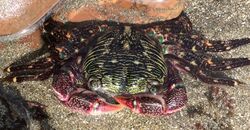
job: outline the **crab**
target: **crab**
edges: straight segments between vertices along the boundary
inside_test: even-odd
[[[177,18],[170,20],[155,22],[147,24],[141,24],[121,23],[109,21],[99,21],[95,20],[79,22],[69,22],[63,23],[56,21],[51,18],[45,22],[42,28],[42,37],[45,43],[43,49],[48,50],[46,55],[42,57],[38,57],[31,61],[24,64],[12,64],[4,69],[8,74],[1,80],[12,82],[19,82],[33,80],[44,80],[53,75],[52,88],[59,101],[72,110],[78,112],[89,115],[93,115],[105,113],[115,112],[123,108],[127,108],[136,113],[155,116],[166,115],[179,111],[187,104],[187,96],[185,86],[181,77],[180,72],[185,72],[205,83],[212,84],[218,84],[232,86],[236,86],[244,82],[227,77],[222,71],[244,66],[250,65],[250,60],[247,58],[223,58],[209,52],[219,52],[228,51],[237,47],[250,43],[250,38],[245,38],[225,41],[217,40],[209,40],[199,33],[193,30],[191,22],[185,13],[181,13]]]

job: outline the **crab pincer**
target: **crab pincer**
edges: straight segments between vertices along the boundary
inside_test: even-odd
[[[123,108],[120,104],[116,104],[118,105],[108,103],[103,99],[101,98],[96,94],[90,91],[84,90],[82,92],[76,93],[69,98],[69,100],[65,101],[63,101],[63,104],[67,106],[73,110],[74,111],[79,112],[84,114],[97,115],[102,114],[119,111],[120,110]]]
[[[133,112],[143,114],[156,116],[159,115],[167,115],[178,111],[184,107],[186,105],[187,101],[187,97],[186,90],[178,71],[170,62],[166,60],[165,62],[169,69],[162,85],[156,88],[160,88],[158,91],[160,92],[156,93],[151,93],[139,94],[127,96],[116,96],[115,98],[119,103],[132,110]]]
[[[58,73],[53,76],[54,80],[52,85],[55,93],[58,98],[64,105],[77,112],[89,115],[94,115],[107,113],[117,111],[122,109],[122,106],[118,104],[111,104],[106,102],[104,98],[102,98],[99,96],[94,92],[87,89],[87,84],[83,83],[84,84],[77,84],[77,83],[80,78],[78,74],[77,76],[78,71],[77,66],[78,65],[73,62],[70,64],[66,64]]]
[[[133,111],[133,112],[141,114],[156,116],[159,115],[167,115],[178,111],[184,107],[187,101],[186,91],[182,88],[178,89],[175,89],[169,92],[167,92],[161,95],[153,95],[147,94],[128,96],[118,96],[114,98],[121,104],[127,107]]]

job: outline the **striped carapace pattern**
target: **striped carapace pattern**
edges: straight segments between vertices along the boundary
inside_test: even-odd
[[[89,52],[85,61],[85,66],[84,70],[86,71],[87,77],[94,77],[100,79],[103,89],[113,93],[133,93],[144,92],[148,90],[148,81],[157,80],[157,82],[162,83],[164,76],[166,72],[166,67],[164,63],[162,52],[161,48],[157,40],[154,39],[154,38],[144,34],[146,32],[136,30],[131,26],[125,26],[122,28],[122,30],[120,26],[118,30],[114,27],[111,31],[105,32],[99,37],[93,40],[91,44],[94,44],[93,48]]]

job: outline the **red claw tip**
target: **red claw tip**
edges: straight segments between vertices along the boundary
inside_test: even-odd
[[[134,109],[136,105],[135,104],[136,102],[134,98],[132,97],[118,96],[117,97],[116,95],[115,100],[122,105],[131,109]]]
[[[99,109],[103,112],[112,112],[113,110],[113,112],[121,110],[123,107],[119,104],[112,104],[104,103],[106,104],[102,104]]]

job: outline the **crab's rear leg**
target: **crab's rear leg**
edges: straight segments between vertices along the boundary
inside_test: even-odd
[[[237,39],[224,41],[220,40],[203,40],[202,42],[206,51],[213,52],[229,51],[230,50],[236,48],[240,46],[245,45],[250,43],[250,38],[243,38],[241,39]]]
[[[193,65],[202,70],[217,71],[229,70],[235,68],[250,65],[250,59],[248,58],[241,58],[243,57],[237,58],[223,58],[216,56],[206,54],[202,53],[195,53],[191,51],[180,51],[176,50],[178,51],[170,52],[172,53],[181,59],[183,59]],[[176,59],[175,57],[174,59]]]
[[[174,40],[169,40],[169,43],[165,43],[168,44],[175,42],[179,40],[183,41],[177,44],[182,44],[183,48],[184,48],[197,52],[201,52],[199,51],[206,52],[219,52],[228,51],[243,45],[250,44],[250,38],[246,38],[229,40],[224,41],[222,40],[209,40],[197,35],[193,34],[192,35],[186,34],[182,34],[184,35],[173,37],[172,39]]]
[[[164,80],[165,80],[162,86],[157,87],[159,88],[163,88],[163,90],[159,93],[151,94],[153,93],[143,94],[139,94],[127,96],[117,96],[116,99],[118,102],[126,106],[132,110],[134,112],[142,114],[151,115],[167,115],[175,112],[178,111],[184,107],[187,102],[187,98],[185,86],[184,86],[181,78],[176,68],[173,67],[173,66],[170,62],[166,61],[166,63],[168,66],[168,73]]]
[[[166,54],[165,57],[167,57],[170,61],[171,59],[171,63],[175,65],[176,67],[181,69],[184,70],[189,73],[193,76],[197,78],[206,83],[215,84],[219,84],[233,86],[244,83],[238,80],[225,77],[220,77],[216,76],[216,77],[210,74],[210,70],[206,70],[201,68],[198,66],[194,65],[191,63],[183,59],[171,54]],[[224,69],[226,69],[225,67]]]
[[[68,64],[67,64],[62,67],[57,74],[54,75],[53,80],[53,89],[55,93],[58,98],[64,105],[68,107],[74,111],[84,114],[94,115],[99,114],[107,113],[117,111],[122,109],[122,106],[118,104],[111,104],[106,102],[103,98],[99,96],[94,92],[88,89],[87,83],[85,82],[78,84],[78,81],[83,80],[80,74],[82,74],[79,70],[79,66],[75,63],[70,62],[72,63]]]
[[[239,67],[244,66],[250,65],[250,61],[249,58],[232,58],[222,59],[211,58],[207,59],[203,60],[203,61],[200,66],[201,69],[205,70],[220,71],[227,70]]]
[[[4,71],[9,73],[7,76],[0,80],[3,80],[1,81],[15,82],[19,82],[31,80],[44,80],[50,77],[50,76],[53,72],[54,65],[53,61],[51,57],[45,57],[47,58],[42,58],[38,59],[36,62],[31,62],[26,64],[20,65],[15,65],[13,64],[5,68]]]
[[[190,20],[187,15],[183,12],[178,16],[178,17],[171,20],[162,21],[158,22],[155,22],[147,24],[139,25],[141,29],[142,29],[150,35],[159,33],[162,34],[167,34],[169,37],[169,34],[174,34],[187,33],[191,31],[192,31],[192,24]]]

